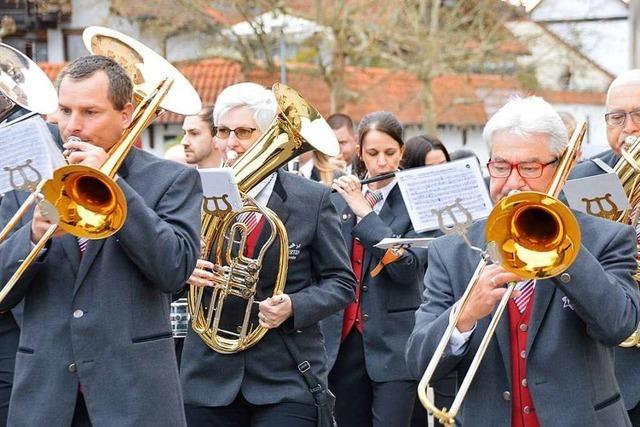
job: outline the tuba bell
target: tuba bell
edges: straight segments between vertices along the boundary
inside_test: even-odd
[[[13,275],[0,291],[0,302],[6,297],[58,227],[77,237],[92,239],[107,238],[119,230],[126,220],[127,206],[124,194],[114,179],[118,170],[137,139],[151,122],[164,110],[186,115],[195,115],[201,110],[201,101],[194,88],[169,62],[138,41],[119,32],[103,27],[89,27],[83,31],[83,40],[88,50],[93,54],[107,56],[119,63],[131,78],[134,88],[134,101],[137,105],[133,113],[132,122],[109,152],[107,162],[99,169],[78,164],[63,166],[55,170],[52,178],[39,184],[35,192],[43,194],[48,206],[57,220],[45,233]],[[4,240],[37,198],[32,194],[0,233],[0,241]]]
[[[502,199],[492,210],[486,222],[486,240],[494,248],[503,268],[524,278],[533,279],[551,278],[563,272],[574,262],[580,249],[581,233],[577,220],[569,208],[557,198],[576,159],[586,132],[586,124],[583,120],[578,125],[565,152],[561,158],[551,184],[546,193],[531,191],[525,191],[510,195]],[[482,271],[489,262],[488,255],[484,253],[464,293],[458,303],[458,308],[437,347],[418,386],[418,396],[424,407],[438,419],[440,423],[447,427],[453,427],[458,412],[501,318],[515,288],[516,282],[510,282],[493,315],[491,321],[465,376],[462,380],[457,394],[450,409],[436,407],[427,396],[427,388],[448,345],[457,324]]]
[[[267,130],[232,166],[243,201],[242,211],[215,214],[202,211],[202,259],[212,259],[214,279],[212,289],[191,285],[188,294],[188,306],[193,329],[210,348],[224,354],[240,352],[256,344],[268,330],[259,325],[252,314],[257,295],[259,276],[266,251],[277,241],[279,256],[277,277],[273,287],[272,296],[282,294],[286,282],[288,263],[288,237],[284,225],[274,212],[257,204],[247,195],[248,191],[291,159],[309,150],[317,150],[332,157],[339,153],[339,146],[332,130],[315,108],[310,105],[292,88],[276,83],[272,88],[278,107],[278,113]],[[269,231],[268,238],[263,246],[255,250],[256,258],[243,256],[248,230],[241,218],[251,212],[259,212],[266,220]],[[245,305],[238,311],[228,307],[232,299]],[[238,323],[227,326],[228,316],[236,316]]]

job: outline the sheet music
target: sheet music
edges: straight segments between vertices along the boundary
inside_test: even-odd
[[[374,247],[382,249],[387,249],[393,247],[399,246],[414,247],[423,248],[427,248],[431,241],[436,238],[431,237],[429,238],[385,238],[381,240],[381,241],[374,245]]]
[[[199,171],[203,188],[203,209],[207,212],[213,214],[222,214],[226,212],[236,212],[241,210],[243,206],[242,200],[237,185],[235,176],[232,169],[228,168],[206,168],[197,170]]]
[[[474,158],[468,158],[437,165],[411,169],[397,173],[396,177],[414,228],[418,232],[439,229],[437,216],[431,211],[434,209],[440,209],[460,199],[463,206],[470,211],[474,221],[488,216],[492,208],[492,203],[478,164]],[[454,222],[449,216],[444,215],[444,225],[450,225]]]
[[[29,184],[36,185],[42,179],[52,178],[53,170],[65,163],[61,153],[57,147],[45,122],[41,117],[36,115],[24,120],[18,120],[0,128],[0,194],[13,190],[15,185],[24,190]]]

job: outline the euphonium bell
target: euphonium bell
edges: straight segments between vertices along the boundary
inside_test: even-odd
[[[190,285],[188,297],[188,306],[193,329],[207,345],[217,352],[227,354],[241,351],[255,345],[268,330],[258,324],[253,312],[261,269],[266,251],[277,240],[279,251],[278,271],[271,295],[276,296],[283,292],[287,276],[288,260],[288,240],[284,223],[269,209],[256,204],[245,194],[252,188],[294,157],[311,150],[317,150],[332,157],[339,153],[339,146],[334,133],[315,108],[310,105],[294,90],[284,85],[275,84],[272,89],[278,105],[278,114],[268,129],[231,167],[246,206],[239,212],[222,213],[218,215],[202,212],[202,258],[209,259],[213,249],[214,279],[212,289]],[[250,212],[259,212],[266,218],[269,234],[265,244],[255,250],[255,258],[243,255],[243,251],[248,233],[247,227],[240,217]],[[234,309],[228,305],[244,302],[244,307]],[[237,316],[237,324],[231,322],[229,316]]]

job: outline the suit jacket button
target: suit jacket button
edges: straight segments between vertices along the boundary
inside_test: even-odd
[[[77,371],[77,367],[75,363],[72,363],[68,365],[68,371],[71,373],[75,373]]]
[[[363,321],[367,321],[369,318],[368,314],[363,314],[362,317]]]
[[[511,393],[508,391],[504,391],[502,394],[502,396],[503,400],[508,401],[512,400],[511,399]]]
[[[364,285],[363,285],[361,289],[363,292],[367,292],[368,290],[368,286]]]
[[[73,317],[77,319],[82,318],[84,314],[83,310],[79,309],[78,309],[73,312]]]
[[[566,273],[562,273],[560,277],[560,281],[565,284],[570,282],[571,280],[571,276],[570,274],[565,272]]]

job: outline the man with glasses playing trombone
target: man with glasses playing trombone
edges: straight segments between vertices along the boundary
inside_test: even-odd
[[[577,165],[570,175],[571,179],[609,173],[620,159],[623,147],[628,149],[628,138],[640,137],[640,69],[624,72],[612,82],[607,92],[605,121],[606,125],[607,138],[610,148],[592,158]],[[640,349],[633,345],[631,348],[617,347],[615,354],[615,368],[622,395],[632,423],[635,427],[640,427]]]
[[[435,381],[456,370],[461,379],[467,372],[508,283],[518,282],[505,310],[508,314],[497,325],[495,337],[491,339],[461,408],[461,425],[486,426],[621,426],[630,424],[613,370],[613,347],[630,335],[638,323],[638,291],[631,274],[635,271],[635,241],[630,227],[575,212],[582,238],[575,261],[561,274],[550,280],[526,280],[498,265],[491,265],[483,269],[458,319],[453,334],[442,355],[435,355],[435,349],[457,312],[459,301],[478,264],[480,256],[472,251],[460,236],[444,236],[430,245],[424,302],[416,314],[416,324],[408,342],[406,354],[408,365],[416,376],[421,376],[433,356],[440,359],[431,380]],[[547,191],[558,170],[559,159],[567,146],[567,133],[561,119],[551,106],[539,97],[511,100],[487,122],[483,136],[490,148],[491,158],[489,164],[491,197],[496,203],[516,191]],[[484,248],[487,220],[472,225],[466,234],[473,246]]]

